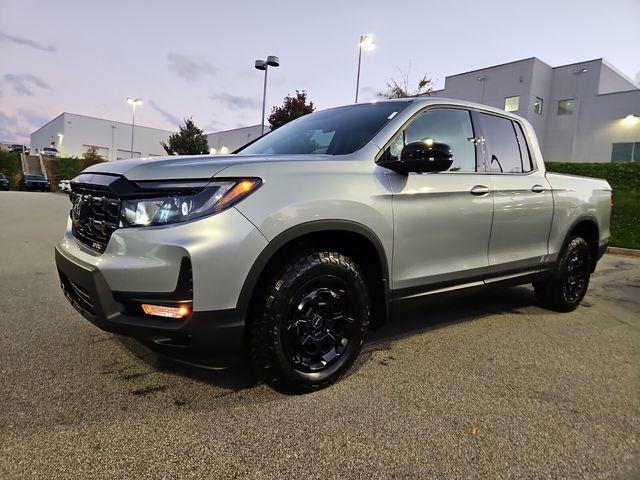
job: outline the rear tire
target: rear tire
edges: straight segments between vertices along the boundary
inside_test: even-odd
[[[592,261],[589,247],[586,241],[580,237],[572,237],[561,253],[555,270],[550,277],[542,281],[533,283],[534,290],[537,298],[543,307],[560,312],[568,312],[576,309],[586,294],[590,278]]]
[[[275,387],[286,391],[303,392],[321,389],[333,383],[346,373],[358,356],[367,332],[370,316],[370,310],[367,286],[362,271],[354,261],[342,254],[334,251],[317,250],[307,254],[292,255],[281,270],[269,280],[251,322],[249,333],[249,344],[252,363],[259,378]]]

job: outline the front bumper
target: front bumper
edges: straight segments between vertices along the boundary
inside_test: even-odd
[[[104,252],[99,254],[78,241],[72,234],[69,219],[67,231],[56,247],[55,258],[65,296],[84,317],[103,330],[133,337],[149,344],[170,349],[225,356],[238,352],[243,343],[246,306],[239,297],[252,265],[268,242],[255,227],[233,207],[221,213],[192,222],[167,226],[117,229],[112,235]],[[140,310],[140,303],[173,304],[185,302],[191,303],[192,312],[187,318],[178,320],[144,315]]]
[[[191,353],[207,353],[224,356],[238,353],[242,348],[244,332],[244,317],[238,309],[193,312],[186,318],[177,320],[139,315],[123,300],[124,296],[111,290],[99,270],[94,267],[83,265],[68,257],[56,246],[55,259],[64,295],[76,310],[92,323],[103,330],[132,337],[168,353],[179,353],[183,351]],[[155,298],[155,303],[164,303],[161,298]],[[167,295],[168,300],[172,295]]]
[[[50,191],[51,189],[50,185],[46,184],[25,184],[24,186],[24,190],[27,191]]]

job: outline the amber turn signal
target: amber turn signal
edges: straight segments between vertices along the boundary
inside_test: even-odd
[[[172,318],[178,319],[182,318],[186,316],[190,313],[190,307],[186,305],[182,305],[178,307],[163,306],[146,304],[142,304],[141,306],[145,314],[149,315]]]

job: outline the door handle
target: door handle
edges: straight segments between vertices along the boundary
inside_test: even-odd
[[[470,191],[471,194],[474,195],[478,196],[487,194],[491,191],[490,190],[487,186],[481,185],[477,185],[473,187],[472,187]]]
[[[542,193],[546,191],[546,189],[542,186],[537,184],[531,187],[531,191],[535,193]]]

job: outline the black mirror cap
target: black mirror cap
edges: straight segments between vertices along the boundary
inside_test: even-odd
[[[400,173],[407,174],[413,172],[419,173],[434,172],[440,172],[448,170],[451,166],[453,162],[453,153],[450,146],[443,143],[431,141],[421,141],[407,144],[402,150],[398,160],[384,160],[378,163],[381,166],[391,169]]]

